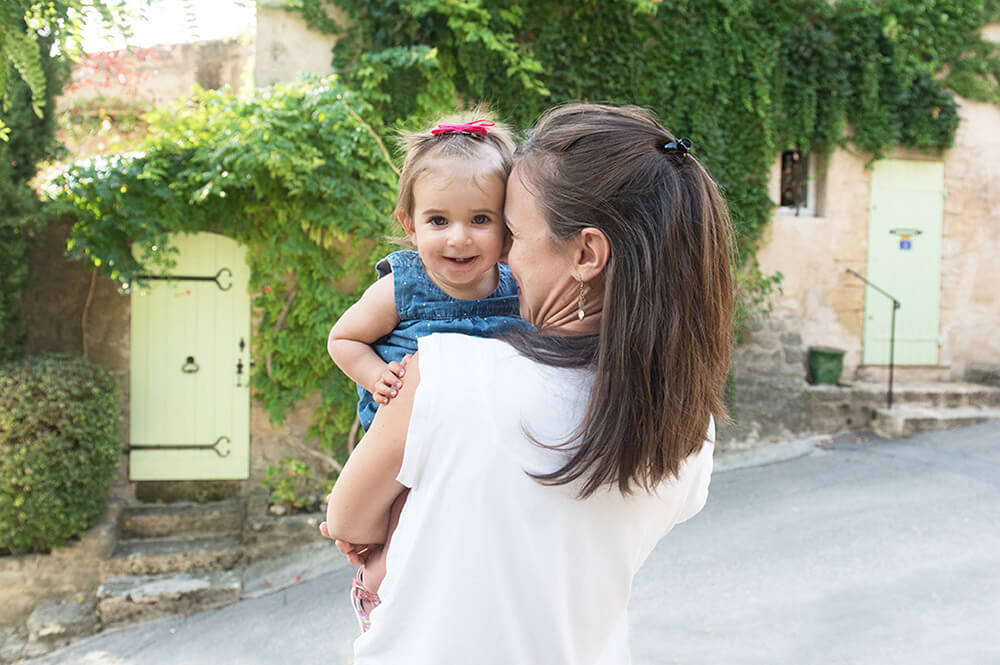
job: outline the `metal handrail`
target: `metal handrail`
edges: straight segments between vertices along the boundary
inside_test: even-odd
[[[863,281],[869,286],[889,298],[892,302],[890,344],[889,375],[889,381],[887,397],[888,408],[891,410],[893,405],[893,386],[894,364],[895,321],[896,315],[896,310],[900,309],[901,305],[900,301],[858,273],[848,268],[846,272],[855,276]]]

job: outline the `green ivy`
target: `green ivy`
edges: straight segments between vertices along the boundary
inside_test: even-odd
[[[36,176],[37,165],[40,161],[58,156],[60,148],[54,136],[54,97],[60,90],[68,72],[66,64],[55,58],[43,56],[41,63],[45,85],[43,98],[36,101],[27,82],[11,75],[6,93],[7,109],[0,112],[0,125],[11,131],[7,141],[0,141],[0,263],[3,267],[0,271],[0,363],[18,358],[22,355],[26,331],[21,313],[21,301],[28,279],[28,254],[31,238],[38,221],[34,218],[38,205],[28,181]],[[44,111],[40,117],[35,112],[35,103],[41,103]],[[45,49],[52,45],[52,39],[39,39]],[[6,66],[0,58],[0,71]]]
[[[980,100],[998,99],[998,50],[976,32],[996,14],[996,3],[971,0],[841,0],[798,0],[776,3],[760,0],[649,0],[509,3],[505,0],[393,0],[373,4],[364,0],[339,0],[351,29],[338,28],[319,0],[297,0],[296,7],[314,30],[342,34],[335,48],[335,62],[355,89],[375,92],[370,98],[388,126],[424,112],[421,96],[453,86],[460,99],[486,100],[517,125],[527,126],[547,107],[569,99],[641,104],[656,111],[668,127],[693,139],[698,153],[721,183],[731,206],[743,257],[752,255],[774,208],[767,191],[770,168],[778,152],[793,147],[824,154],[848,142],[875,159],[897,144],[935,152],[950,147],[959,118],[953,90]],[[400,54],[421,54],[420,67]]]
[[[319,437],[328,449],[341,443],[337,436],[350,428],[354,415],[354,387],[325,354],[325,341],[335,319],[364,292],[377,257],[389,251],[385,240],[395,199],[396,172],[376,137],[379,129],[362,119],[373,117],[370,105],[333,77],[310,77],[239,98],[226,91],[196,91],[193,100],[146,117],[152,132],[137,154],[94,159],[77,164],[45,186],[53,214],[69,213],[76,221],[68,244],[72,257],[84,258],[127,287],[150,270],[166,270],[172,265],[168,234],[208,230],[231,237],[247,246],[256,323],[253,339],[255,393],[276,423],[284,418],[285,411],[319,390],[323,407],[316,410],[311,434]]]

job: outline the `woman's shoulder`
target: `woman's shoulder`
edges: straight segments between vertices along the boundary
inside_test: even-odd
[[[418,349],[422,358],[429,358],[429,362],[444,362],[468,365],[490,359],[495,361],[512,360],[522,356],[509,344],[501,339],[475,336],[461,333],[438,332],[419,338]]]
[[[478,337],[452,333],[436,333],[419,339],[421,376],[432,375],[434,383],[448,391],[459,385],[466,397],[455,396],[457,402],[488,404],[498,419],[501,413],[523,418],[527,421],[549,421],[556,412],[572,417],[587,403],[594,377],[592,370],[553,367],[531,359],[502,339]],[[470,385],[486,386],[488,390],[468,390]]]
[[[432,375],[439,377],[450,384],[466,381],[472,376],[477,384],[488,385],[493,389],[504,389],[520,386],[526,387],[539,382],[534,380],[538,377],[541,366],[518,352],[514,347],[502,339],[457,333],[434,333],[418,339],[418,348],[421,368],[427,368]]]

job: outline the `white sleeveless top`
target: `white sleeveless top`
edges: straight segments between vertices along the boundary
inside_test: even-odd
[[[560,469],[567,453],[542,448],[525,436],[525,430],[544,443],[561,442],[582,419],[594,377],[589,371],[547,367],[523,357],[504,342],[455,334],[436,334],[419,339],[420,376],[398,481],[411,489],[389,549],[386,576],[380,589],[382,604],[371,612],[372,627],[355,641],[355,665],[579,665],[630,662],[625,628],[632,579],[655,545],[674,525],[696,515],[706,501],[712,466],[714,425],[710,422],[705,446],[682,463],[678,478],[663,482],[653,494],[639,490],[625,497],[615,488],[601,490],[583,501],[576,497],[580,485],[544,486],[525,473]]]

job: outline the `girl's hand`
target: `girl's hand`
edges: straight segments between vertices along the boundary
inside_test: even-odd
[[[334,540],[335,544],[339,551],[345,555],[351,565],[360,566],[367,565],[369,559],[375,556],[384,549],[384,545],[362,545],[350,543],[340,540]]]
[[[391,399],[397,395],[399,390],[403,384],[402,380],[405,374],[405,367],[412,354],[408,354],[399,362],[391,362],[387,364],[385,369],[382,374],[377,380],[374,387],[373,398],[378,404],[388,404]]]
[[[364,545],[349,543],[345,541],[335,539],[334,542],[339,551],[345,555],[348,559],[350,564],[357,566],[365,565],[368,558],[374,555],[383,549],[384,545]],[[331,538],[325,521],[320,524],[319,529],[323,537],[327,538]]]

